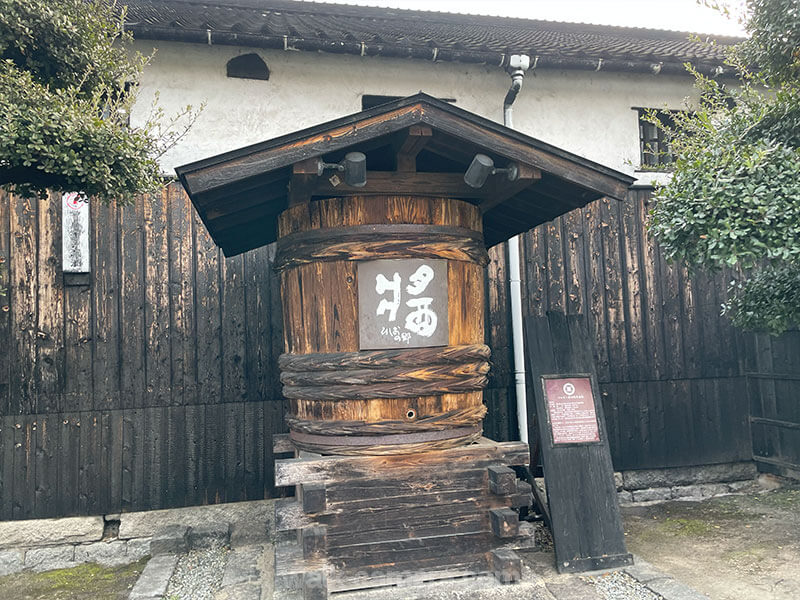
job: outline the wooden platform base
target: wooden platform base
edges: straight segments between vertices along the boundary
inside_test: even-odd
[[[276,460],[276,485],[296,487],[296,496],[276,503],[276,526],[279,538],[276,548],[275,598],[327,599],[329,593],[405,584],[492,573],[505,584],[520,580],[522,564],[513,549],[534,547],[533,526],[519,522],[517,508],[531,505],[531,486],[519,480],[511,466],[527,464],[529,446],[520,442],[499,443],[484,438],[478,443],[463,447],[410,455],[376,456],[323,456],[301,452],[296,458]]]

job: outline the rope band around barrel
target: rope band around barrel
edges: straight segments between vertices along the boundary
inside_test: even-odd
[[[463,345],[420,348],[373,350],[353,352],[329,353],[287,354],[280,355],[278,363],[281,371],[332,371],[362,368],[378,368],[396,366],[407,366],[414,367],[465,363],[480,360],[488,360],[491,354],[490,348],[483,344]]]
[[[282,355],[279,360],[284,396],[289,399],[310,400],[344,400],[405,398],[436,394],[468,392],[483,389],[487,384],[489,348],[483,345],[434,348],[366,351],[350,353],[293,355]]]
[[[489,260],[482,233],[467,228],[444,226],[405,224],[374,224],[309,230],[286,235],[278,240],[275,267],[278,271],[304,264],[323,261],[348,261],[405,258],[436,258],[470,262],[486,265]]]
[[[425,384],[433,380],[444,382],[451,381],[455,383],[475,376],[486,375],[489,371],[489,364],[486,360],[460,364],[416,366],[400,366],[377,368],[350,369],[335,371],[284,371],[280,376],[281,383],[285,386],[297,386],[362,385],[370,385],[380,383],[401,383],[417,381]]]
[[[302,419],[290,416],[286,418],[286,422],[290,429],[295,432],[329,436],[369,436],[441,430],[473,426],[481,422],[487,411],[486,407],[482,404],[477,406],[454,410],[431,416],[422,416],[410,421],[402,420],[390,420],[375,422],[331,420],[312,420]]]

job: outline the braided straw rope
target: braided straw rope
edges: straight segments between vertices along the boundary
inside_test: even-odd
[[[489,259],[482,233],[474,230],[460,227],[413,224],[371,224],[325,228],[291,233],[281,237],[277,242],[275,269],[279,272],[299,265],[327,261],[350,261],[395,258],[437,258],[476,263],[480,265],[488,265]]]
[[[407,366],[416,367],[465,363],[489,359],[491,352],[488,346],[480,344],[422,348],[374,350],[334,353],[283,354],[278,358],[279,370],[296,372],[309,371],[336,371],[345,369],[364,368],[376,369],[388,367]]]
[[[303,400],[344,400],[415,397],[422,395],[465,392],[480,389],[487,384],[490,350],[484,343],[467,345],[410,349],[394,349],[339,353],[285,354],[279,358],[285,397]],[[481,404],[447,411],[441,414],[421,416],[413,420],[358,421],[330,420],[310,420],[288,415],[286,421],[291,431],[298,435],[291,440],[298,449],[324,454],[359,455],[404,454],[457,447],[477,441],[481,436],[481,422],[488,409]],[[390,441],[392,436],[416,435],[417,439],[399,440]],[[366,436],[378,437],[386,436],[387,440],[366,440]],[[344,443],[347,437],[354,438],[350,443]],[[467,428],[466,432],[450,431]],[[360,436],[363,444],[355,443]]]
[[[471,345],[351,352],[346,353],[284,354],[279,359],[284,397],[291,399],[328,401],[369,399],[408,398],[424,395],[467,392],[481,389],[488,384],[489,350],[484,344]]]

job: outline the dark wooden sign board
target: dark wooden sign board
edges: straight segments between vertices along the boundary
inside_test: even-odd
[[[603,413],[588,334],[583,317],[551,313],[544,317],[528,317],[525,322],[526,349],[536,410],[531,439],[538,437],[547,491],[550,524],[554,542],[557,570],[561,572],[578,572],[622,566],[632,564],[632,556],[626,551]]]

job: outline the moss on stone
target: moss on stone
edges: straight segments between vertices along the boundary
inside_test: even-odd
[[[55,570],[39,573],[23,572],[0,577],[0,598],[14,598],[20,600],[114,600],[127,598],[129,591],[142,571],[148,559],[144,558],[135,563],[119,567],[105,567],[92,563],[82,564],[72,568]]]

